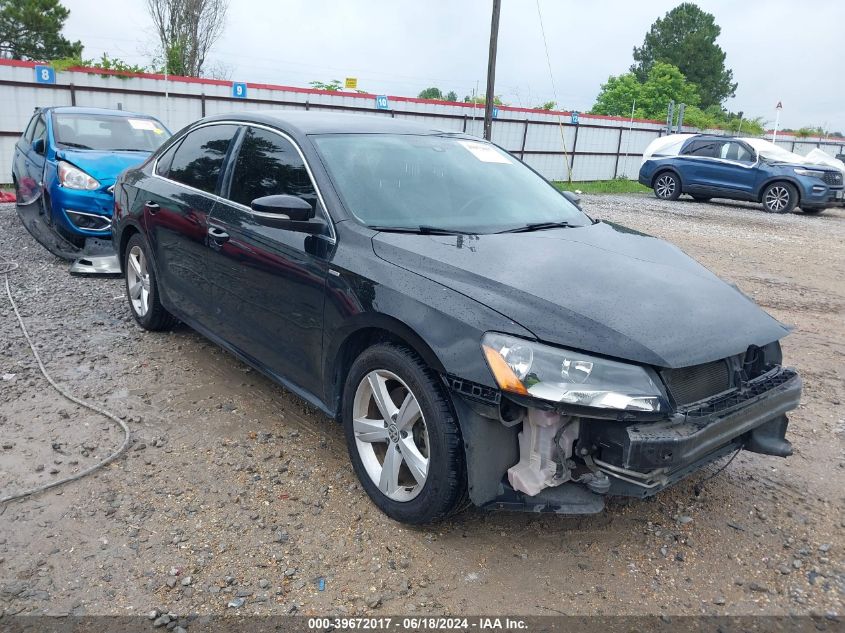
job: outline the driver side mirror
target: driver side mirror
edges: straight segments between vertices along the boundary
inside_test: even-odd
[[[267,226],[294,231],[314,234],[321,233],[326,225],[322,220],[315,218],[315,211],[311,204],[300,197],[284,194],[267,196],[255,199],[251,203],[251,207],[254,212],[253,217],[257,223]]]
[[[45,151],[45,145],[44,138],[39,138],[32,142],[32,148],[35,153],[39,155],[44,155]]]
[[[569,191],[561,191],[562,195],[570,202],[574,205],[581,211],[581,199],[578,195],[573,192]]]

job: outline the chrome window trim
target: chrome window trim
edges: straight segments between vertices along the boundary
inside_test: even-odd
[[[234,125],[240,127],[255,127],[277,134],[286,140],[294,147],[305,166],[308,175],[314,188],[331,234],[328,238],[334,244],[337,240],[335,226],[307,159],[296,141],[289,135],[268,125],[244,121],[228,120],[215,120],[192,127],[183,134],[175,139],[162,154],[156,157],[152,165],[151,176],[185,188],[211,198],[218,202],[234,205],[254,215],[262,215],[266,217],[279,217],[275,214],[267,214],[256,211],[242,204],[215,194],[210,193],[162,176],[157,173],[158,159],[174,145],[181,142],[189,134],[198,129],[215,125]]]
[[[743,167],[749,169],[757,167],[760,161],[759,153],[752,147],[733,137],[725,137],[725,140],[721,141],[713,140],[713,142],[720,142],[725,143],[732,142],[742,146],[753,154],[755,158],[753,162],[750,163],[722,158],[720,157],[700,156],[680,153],[674,156],[667,156],[667,158],[680,158],[704,160],[713,161]]]
[[[677,158],[686,159],[703,160],[724,163],[743,167],[749,169],[757,166],[759,162],[759,159],[755,159],[754,163],[747,163],[714,157],[690,155],[686,154],[682,154],[675,156],[667,156],[663,158]]]

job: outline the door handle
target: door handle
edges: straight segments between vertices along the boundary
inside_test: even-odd
[[[145,207],[150,213],[152,216],[160,210],[160,205],[151,201],[145,201]]]
[[[208,235],[217,243],[223,243],[229,240],[230,235],[221,229],[212,226],[208,228]]]

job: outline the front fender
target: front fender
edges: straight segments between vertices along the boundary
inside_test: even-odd
[[[483,357],[480,344],[484,332],[494,330],[534,339],[531,333],[511,320],[470,298],[417,274],[381,260],[369,261],[371,269],[361,276],[348,271],[328,275],[326,303],[324,313],[323,376],[327,391],[325,401],[331,409],[336,409],[339,401],[338,366],[344,345],[357,334],[369,329],[382,330],[405,341],[415,349],[430,367],[442,374],[449,374],[487,386],[497,388]]]

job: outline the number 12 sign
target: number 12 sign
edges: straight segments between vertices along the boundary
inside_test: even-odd
[[[240,98],[245,99],[247,96],[247,83],[235,82],[232,85],[232,96],[236,98]]]
[[[37,83],[48,84],[56,84],[56,78],[55,71],[52,67],[43,65],[37,65],[34,67],[35,75],[35,80]]]

